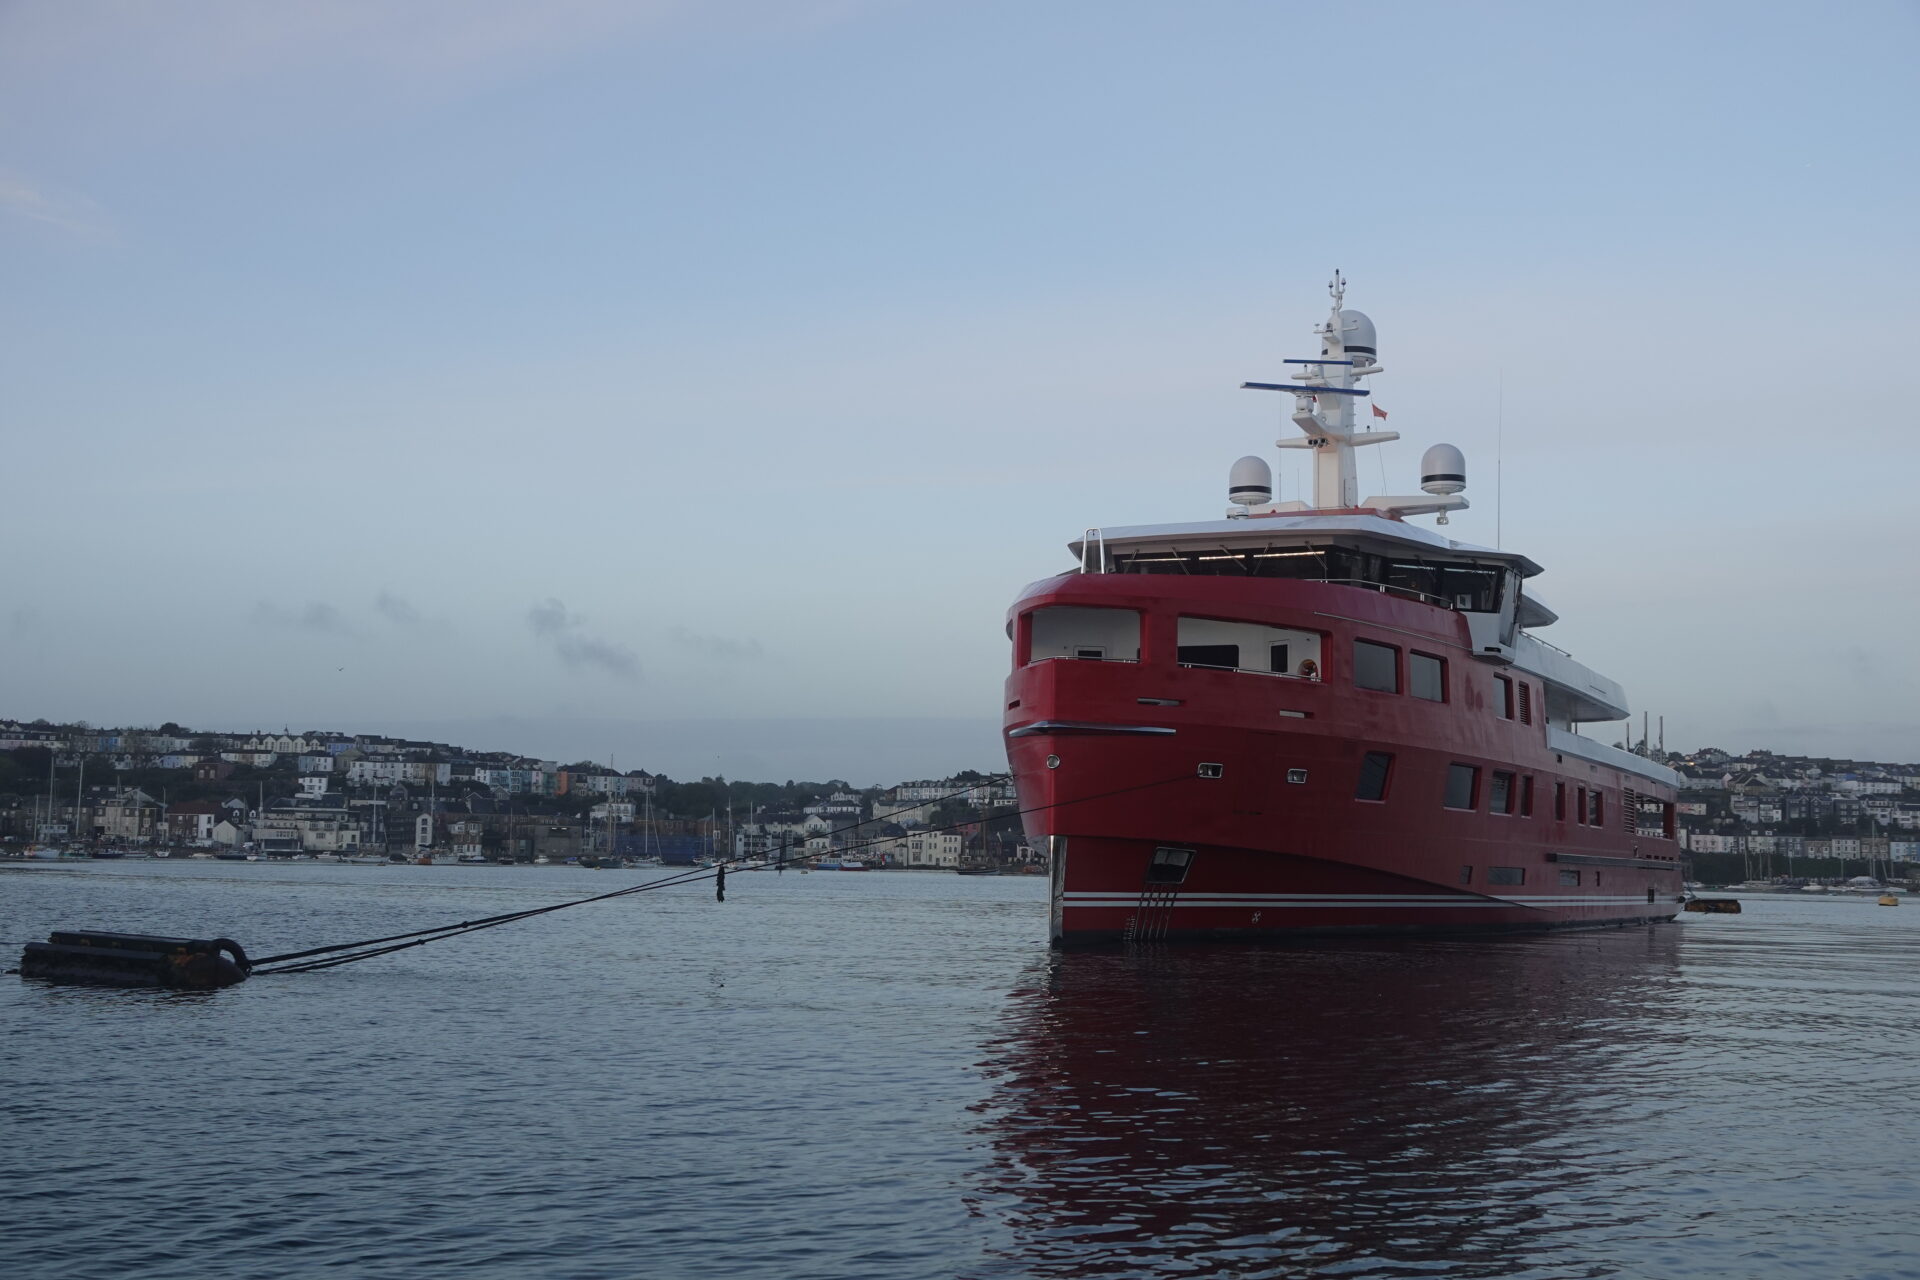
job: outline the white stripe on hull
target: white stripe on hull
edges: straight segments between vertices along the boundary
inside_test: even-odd
[[[1544,895],[1507,898],[1465,898],[1454,895],[1276,894],[1239,893],[1178,895],[1171,902],[1150,904],[1156,909],[1205,908],[1217,909],[1246,906],[1304,909],[1372,907],[1385,908],[1429,908],[1439,909],[1643,906],[1672,904],[1647,902],[1644,895],[1609,897],[1566,895]],[[1106,893],[1095,891],[1068,891],[1061,896],[1064,908],[1108,908],[1140,906],[1144,900],[1140,893]]]

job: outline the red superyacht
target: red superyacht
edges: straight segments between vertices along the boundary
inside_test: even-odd
[[[1071,545],[1078,569],[1028,586],[1008,614],[1015,661],[1004,695],[1006,744],[1030,838],[1051,857],[1051,937],[1058,946],[1169,939],[1259,939],[1311,934],[1620,925],[1672,920],[1685,898],[1673,825],[1677,775],[1657,762],[1581,735],[1578,725],[1628,717],[1621,687],[1531,633],[1557,619],[1527,583],[1542,570],[1524,555],[1457,542],[1410,519],[1466,508],[1464,459],[1450,444],[1426,450],[1420,495],[1358,498],[1355,450],[1399,437],[1355,424],[1368,379],[1381,373],[1372,321],[1343,305],[1344,282],[1336,273],[1317,358],[1292,360],[1297,380],[1244,386],[1293,396],[1298,435],[1276,443],[1312,454],[1315,501],[1274,502],[1268,463],[1244,457],[1232,467],[1224,520],[1089,530]]]

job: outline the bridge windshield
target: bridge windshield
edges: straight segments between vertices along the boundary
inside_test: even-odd
[[[1110,573],[1153,574],[1306,580],[1360,586],[1453,609],[1484,612],[1498,612],[1505,574],[1503,565],[1413,556],[1386,556],[1344,547],[1294,544],[1236,548],[1220,547],[1166,548],[1112,552]]]

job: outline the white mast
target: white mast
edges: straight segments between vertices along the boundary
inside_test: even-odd
[[[1378,362],[1374,324],[1364,313],[1343,308],[1345,279],[1337,269],[1328,287],[1333,303],[1328,321],[1314,330],[1323,348],[1318,359],[1289,359],[1284,363],[1300,366],[1301,383],[1244,383],[1242,388],[1291,392],[1296,398],[1291,418],[1304,435],[1275,441],[1278,448],[1311,450],[1314,454],[1314,493],[1311,508],[1304,503],[1278,504],[1261,510],[1346,510],[1363,507],[1396,516],[1440,512],[1466,507],[1466,499],[1457,496],[1457,484],[1449,492],[1428,488],[1433,497],[1373,497],[1360,501],[1354,449],[1400,439],[1398,431],[1356,430],[1357,405],[1371,393],[1358,383],[1385,370]]]

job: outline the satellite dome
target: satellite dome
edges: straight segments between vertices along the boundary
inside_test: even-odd
[[[1235,462],[1230,470],[1229,501],[1234,504],[1250,506],[1263,505],[1271,501],[1272,495],[1271,469],[1268,463],[1260,456],[1248,455]]]
[[[1457,447],[1445,443],[1432,446],[1423,453],[1421,469],[1422,477],[1421,488],[1427,493],[1437,495],[1457,494],[1463,490],[1466,482],[1464,456]]]
[[[1355,310],[1342,309],[1338,314],[1338,336],[1349,355],[1377,356],[1377,341],[1373,322],[1365,314]],[[1377,363],[1376,359],[1367,363]]]

